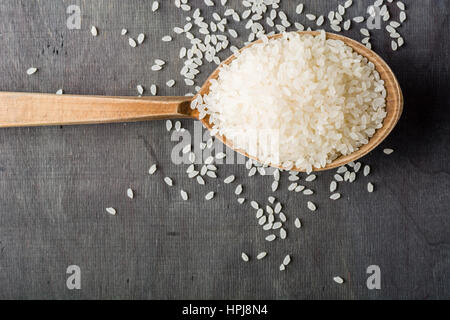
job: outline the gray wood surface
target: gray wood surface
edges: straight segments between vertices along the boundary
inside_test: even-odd
[[[343,198],[335,202],[328,200],[328,188],[333,172],[320,173],[313,185],[316,193],[313,197],[319,208],[315,214],[306,211],[306,197],[287,192],[287,178],[275,195],[285,206],[284,210],[291,222],[296,215],[303,220],[303,229],[297,231],[290,226],[288,240],[267,243],[249,205],[239,205],[233,192],[235,185],[223,185],[223,178],[234,172],[245,187],[245,197],[262,202],[270,195],[271,177],[247,178],[244,166],[220,166],[220,179],[201,187],[185,176],[186,165],[173,165],[170,160],[173,143],[166,131],[164,121],[90,126],[10,129],[0,129],[0,298],[51,299],[331,299],[450,299],[450,170],[449,37],[449,0],[410,1],[406,1],[408,18],[401,31],[406,41],[405,47],[393,54],[386,32],[374,32],[373,47],[392,66],[404,90],[405,110],[398,127],[382,146],[361,161],[372,166],[370,178],[358,177],[356,183],[339,185]],[[187,45],[186,39],[177,35],[172,43],[162,43],[159,38],[171,32],[174,25],[184,25],[185,13],[174,8],[173,1],[160,1],[161,7],[157,13],[151,13],[151,1],[90,0],[58,1],[1,0],[0,5],[0,91],[55,92],[59,87],[72,94],[136,95],[136,85],[141,84],[148,89],[153,82],[159,85],[159,95],[182,95],[189,91],[178,74],[182,63],[177,54],[181,44]],[[67,30],[65,9],[71,4],[81,5],[82,30]],[[80,266],[82,274],[82,290],[67,290],[66,285],[66,267],[72,264]],[[370,265],[380,265],[382,290],[368,290],[366,268]],[[148,36],[146,42],[134,50],[119,33],[124,26],[134,38],[142,31]],[[334,1],[305,1],[308,11],[325,14],[334,7]],[[224,8],[207,8],[201,0],[190,0],[191,5],[210,15],[215,10],[222,14]],[[150,72],[155,57],[168,61],[163,72]],[[293,19],[297,1],[283,0],[282,7]],[[277,271],[282,259],[289,252],[293,260],[285,272]],[[350,12],[363,12],[370,1],[356,1]],[[178,193],[181,186],[191,194],[190,202],[182,202]],[[153,178],[146,173],[151,163],[158,163],[159,171]],[[176,186],[170,189],[161,181],[164,176],[172,176]],[[256,254],[263,249],[270,253],[264,261],[255,261]],[[202,197],[211,190],[218,192],[213,201],[205,202]],[[39,72],[30,78],[24,72],[31,66],[39,67]],[[136,192],[135,200],[129,200],[124,192],[131,186]],[[375,183],[376,192],[369,195],[365,189],[368,181]],[[247,265],[239,258],[243,250],[253,258]],[[337,274],[346,279],[345,285],[337,285],[332,279]],[[395,153],[388,157],[380,151],[385,147],[394,147]],[[92,24],[98,27],[100,36],[93,38],[89,31]],[[214,66],[204,66],[200,78],[204,80]],[[104,211],[110,205],[119,212],[114,218]],[[346,35],[361,40],[357,29],[353,28]],[[164,83],[172,78],[178,81],[175,87],[167,88]],[[239,1],[228,1],[232,7],[244,10]],[[235,29],[245,36],[243,25],[233,23]],[[183,120],[183,126],[192,130],[193,122]]]

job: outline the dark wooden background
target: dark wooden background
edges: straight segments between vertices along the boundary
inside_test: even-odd
[[[103,298],[108,299],[339,299],[423,299],[450,298],[450,183],[449,0],[415,1],[406,1],[408,18],[401,30],[407,45],[393,54],[386,32],[374,32],[373,48],[393,67],[405,94],[405,112],[398,126],[383,146],[362,160],[374,169],[369,179],[360,176],[354,185],[341,185],[342,200],[331,203],[327,190],[333,172],[320,173],[314,187],[319,210],[312,215],[305,208],[305,197],[287,192],[287,180],[275,194],[284,204],[287,217],[301,216],[304,226],[299,232],[289,228],[288,240],[267,243],[249,205],[238,206],[233,192],[234,186],[223,185],[222,179],[233,172],[245,186],[245,197],[262,202],[270,193],[271,177],[247,178],[243,166],[222,165],[217,182],[201,187],[186,177],[186,166],[176,166],[169,160],[173,145],[162,121],[89,126],[9,129],[0,129],[0,298],[53,299]],[[152,1],[136,0],[63,0],[1,0],[0,5],[0,91],[55,92],[59,87],[72,94],[136,95],[136,85],[159,84],[160,95],[182,95],[188,91],[179,75],[178,49],[185,39],[178,36],[169,44],[158,40],[176,25],[184,25],[185,13],[174,8],[173,1],[160,1],[161,9],[155,14],[150,11]],[[79,4],[82,11],[82,30],[67,30],[65,9],[71,4]],[[66,267],[73,263],[81,267],[82,289],[71,291],[66,288]],[[366,267],[379,265],[382,273],[382,290],[366,289]],[[142,46],[133,49],[119,33],[125,26],[132,36],[144,31],[148,38]],[[325,14],[336,5],[333,1],[304,1],[309,11]],[[243,250],[253,257],[262,249],[270,252],[265,261],[243,263],[239,256]],[[162,58],[168,62],[164,72],[150,72],[154,58]],[[211,14],[215,10],[222,14],[223,8],[206,8],[202,0],[190,0],[191,5]],[[291,253],[292,261],[285,272],[279,272],[278,267],[286,253]],[[350,12],[363,12],[370,1],[356,1]],[[298,1],[284,0],[282,6],[292,16]],[[191,193],[190,202],[182,202],[179,195],[180,186]],[[169,189],[161,180],[166,175],[174,178],[177,187]],[[151,177],[146,173],[151,163],[159,163],[158,175]],[[213,201],[205,202],[202,197],[209,189],[218,191]],[[130,185],[136,192],[136,198],[130,201],[124,193]],[[366,187],[368,180],[376,184],[376,192],[368,195]],[[346,279],[345,285],[337,285],[331,278],[338,274]],[[40,71],[31,78],[24,73],[32,65]],[[383,147],[393,147],[396,153],[388,157],[381,152]],[[104,211],[110,205],[118,210],[117,216],[111,217]],[[173,89],[165,87],[165,82],[173,78],[179,82]],[[98,26],[99,36],[95,38],[90,35],[90,25]],[[206,66],[200,75],[204,79],[214,66]],[[344,34],[361,39],[355,28]],[[243,9],[237,1],[228,1],[232,7]],[[192,122],[185,120],[182,125],[191,130]],[[245,35],[242,25],[234,26],[240,34]]]

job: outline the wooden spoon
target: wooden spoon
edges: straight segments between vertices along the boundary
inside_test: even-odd
[[[46,126],[59,125],[92,124],[174,118],[191,118],[198,119],[199,115],[198,111],[189,108],[193,97],[113,97],[20,93],[0,92],[0,127]],[[382,142],[393,129],[400,117],[403,109],[403,95],[395,75],[383,59],[374,52],[358,42],[351,39],[337,34],[327,33],[327,38],[340,40],[344,42],[359,54],[368,58],[375,66],[381,77],[385,82],[385,87],[387,91],[386,106],[387,115],[382,128],[378,129],[368,143],[355,152],[346,156],[341,156],[325,167],[313,170],[319,171],[335,168],[360,158],[372,150]],[[198,93],[203,95],[208,94],[210,86],[210,80],[218,77],[220,66],[212,73]],[[232,149],[249,157],[246,151],[234,148],[232,143],[223,136],[215,136]],[[201,120],[204,126],[210,130],[209,118],[205,117]],[[236,57],[232,55],[221,64],[229,64]],[[320,32],[298,32],[302,34],[316,35]],[[259,40],[240,50],[244,50],[261,40]],[[278,38],[283,35],[279,34],[269,38]],[[297,168],[291,170],[303,171]]]

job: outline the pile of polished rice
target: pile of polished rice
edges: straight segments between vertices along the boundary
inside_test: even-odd
[[[352,153],[368,142],[382,123],[386,115],[386,92],[383,81],[372,63],[341,41],[326,38],[326,32],[321,32],[318,36],[303,35],[293,32],[287,33],[277,39],[268,39],[264,36],[263,41],[244,50],[228,65],[222,66],[217,80],[212,80],[209,94],[197,97],[191,106],[198,108],[201,118],[209,114],[214,130],[232,142],[234,147],[242,150],[268,164],[280,165],[288,170],[294,166],[309,172],[316,168],[324,167],[338,157]],[[277,146],[274,153],[273,143],[268,143],[259,137],[267,133],[274,136]]]

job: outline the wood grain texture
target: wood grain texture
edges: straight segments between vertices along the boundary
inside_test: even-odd
[[[94,124],[151,120],[185,118],[190,117],[182,111],[189,110],[191,98],[187,97],[112,97],[48,94],[28,93],[0,92],[0,127],[16,127],[62,125],[89,124]]]
[[[167,133],[164,121],[57,127],[0,129],[0,298],[49,299],[427,299],[450,299],[450,112],[449,73],[445,63],[450,60],[450,38],[440,36],[449,30],[450,3],[446,0],[406,1],[408,20],[400,29],[406,45],[394,54],[390,48],[390,40],[384,30],[371,31],[374,50],[393,68],[405,96],[405,108],[401,120],[382,145],[359,160],[373,168],[369,177],[359,176],[353,184],[339,183],[340,201],[329,201],[329,185],[335,170],[320,172],[315,183],[302,182],[316,192],[308,197],[286,191],[289,181],[284,177],[277,192],[270,192],[271,177],[248,177],[248,171],[242,165],[220,165],[219,178],[202,186],[186,177],[187,165],[176,165],[170,160],[177,137]],[[96,0],[58,1],[1,0],[0,8],[0,91],[54,93],[60,88],[71,95],[136,96],[136,85],[158,84],[158,94],[165,96],[182,96],[194,89],[184,85],[179,72],[184,63],[178,57],[180,46],[188,46],[188,41],[179,35],[169,44],[158,40],[173,30],[174,25],[184,26],[186,13],[176,10],[172,1],[160,1],[160,9],[152,14],[151,1]],[[288,217],[287,240],[268,243],[248,203],[250,199],[264,205],[271,194],[284,204],[283,211]],[[80,5],[83,17],[81,30],[67,30],[65,8],[74,2]],[[82,272],[82,290],[66,290],[66,268],[71,264],[79,265]],[[381,290],[368,290],[366,269],[371,264],[379,265],[382,273]],[[225,185],[222,180],[232,173],[243,186],[247,204],[239,205],[234,194],[235,184]],[[305,1],[309,12],[325,14],[335,6],[328,0]],[[131,48],[119,31],[127,27],[130,37],[145,32],[148,39],[138,48]],[[280,7],[291,19],[309,25],[304,16],[295,15],[296,1],[283,0]],[[190,0],[190,5],[201,8],[202,15],[209,16],[216,11],[223,17],[224,9],[220,6],[208,7],[200,0]],[[249,31],[230,19],[228,23],[242,36],[231,43],[242,47]],[[349,14],[363,14],[372,0],[360,0],[348,9]],[[201,85],[217,66],[207,64],[202,67],[197,83]],[[151,66],[158,57],[167,62],[163,71],[151,72]],[[293,260],[284,274],[277,269],[288,252]],[[360,41],[359,25],[354,24],[345,35]],[[181,119],[182,126],[193,133],[195,121]],[[254,256],[263,249],[269,253],[264,261],[255,261]],[[318,210],[313,214],[306,209],[308,199],[317,204]],[[240,1],[227,1],[238,13],[244,10]],[[163,182],[165,175],[174,178],[175,186],[169,189]],[[239,257],[243,250],[251,256],[251,263],[244,264]],[[146,173],[153,162],[160,168],[153,177]],[[296,216],[302,220],[303,228],[298,230],[291,225]],[[217,193],[212,201],[204,201],[205,194],[213,189]],[[190,200],[184,203],[180,196],[181,187],[189,193]],[[32,65],[40,70],[30,78],[25,72]],[[337,274],[347,282],[339,287],[332,279]],[[126,197],[126,189],[132,187],[136,196],[132,201]],[[95,38],[89,33],[92,25],[98,26],[99,35]],[[117,216],[107,215],[105,207],[116,207]],[[396,151],[389,157],[383,154],[381,148],[392,148]],[[375,184],[375,192],[368,195],[366,188],[368,182]],[[170,78],[178,82],[172,89],[164,85]],[[396,17],[399,12],[393,7],[391,16]]]

